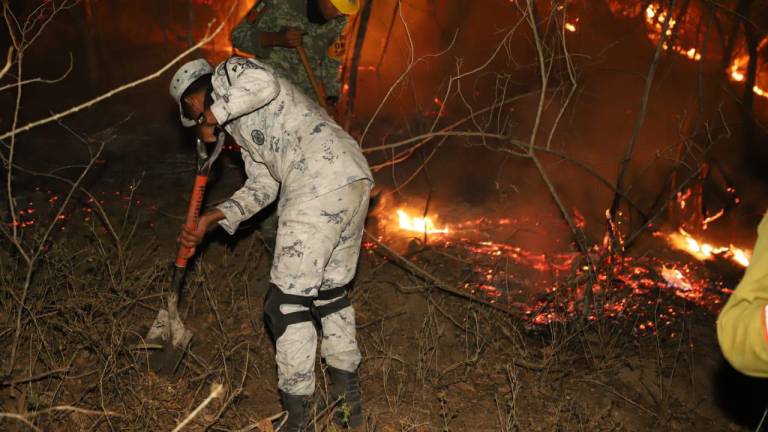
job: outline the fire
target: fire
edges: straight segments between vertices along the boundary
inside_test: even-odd
[[[669,13],[675,13],[662,6],[660,1],[642,2],[630,2],[618,0],[610,0],[607,5],[615,15],[627,18],[639,18],[643,20],[646,26],[648,39],[657,44],[662,36],[665,23],[669,17],[669,23],[666,33],[667,39],[662,47],[666,51],[673,52],[692,61],[698,62],[702,60],[702,47],[707,42],[701,31],[701,24],[705,18],[705,14],[698,8],[692,8],[686,9],[686,13],[670,17]],[[742,83],[746,80],[747,69],[749,57],[742,39],[736,47],[734,58],[726,72],[731,81]],[[768,82],[766,82],[765,61],[762,56],[759,60],[756,81],[752,89],[754,94],[760,97],[768,99]],[[764,37],[756,49],[757,53],[765,53],[768,37]]]
[[[732,259],[744,267],[746,267],[750,264],[751,253],[748,252],[742,249],[736,248],[731,248],[731,252],[733,253]]]
[[[659,40],[667,17],[667,12],[662,10],[660,6],[656,4],[651,4],[646,7],[645,14],[646,23],[651,32],[649,38],[655,42]],[[663,46],[663,50],[670,50],[691,60],[695,61],[699,61],[702,57],[696,48],[691,48],[687,49],[677,45],[670,46],[665,42]],[[668,28],[665,34],[669,37],[672,36],[677,23],[674,18],[670,18]]]
[[[709,224],[715,221],[721,217],[725,214],[725,209],[723,208],[711,216],[705,218],[702,222],[702,227],[705,231],[707,229]]]
[[[744,267],[748,267],[751,256],[751,252],[731,245],[727,246],[714,246],[711,244],[700,241],[696,239],[681,227],[677,232],[669,234],[666,238],[671,247],[685,251],[701,261],[712,260],[717,256],[721,256],[730,260]]]
[[[749,58],[748,54],[741,54],[743,55],[736,56],[732,62],[728,70],[728,75],[732,81],[740,83],[746,81],[746,76]],[[768,90],[759,86],[757,82],[753,87],[753,91],[758,97],[768,98]],[[758,51],[762,50],[768,43],[768,38],[766,38],[760,43]]]
[[[432,220],[429,216],[421,217],[409,216],[404,210],[398,209],[397,211],[399,224],[399,228],[403,230],[417,232],[424,234],[448,234],[449,231],[448,227],[441,228],[437,228]]]
[[[474,297],[495,305],[523,312],[525,325],[533,328],[567,322],[578,315],[588,286],[604,301],[585,318],[593,321],[601,317],[618,320],[628,316],[635,321],[635,331],[645,334],[666,328],[691,312],[687,307],[678,308],[677,298],[716,313],[733,287],[713,270],[699,261],[720,257],[745,266],[749,264],[750,252],[732,246],[718,247],[700,241],[684,231],[667,234],[655,233],[674,247],[687,251],[696,258],[682,262],[646,255],[640,256],[618,255],[608,247],[597,245],[590,249],[588,257],[595,267],[587,266],[584,255],[573,250],[557,252],[543,252],[528,250],[516,244],[497,240],[506,236],[510,227],[530,225],[533,220],[506,217],[498,218],[484,216],[462,220],[450,220],[450,230],[448,223],[438,219],[436,214],[416,216],[419,212],[408,207],[389,207],[384,212],[390,217],[378,218],[383,240],[389,227],[402,231],[436,235],[430,240],[430,248],[409,258],[430,272],[435,261],[428,257],[434,252],[459,265],[445,267],[442,260],[439,265],[446,273],[446,282],[456,276],[462,279],[456,286]],[[659,307],[659,295],[666,296],[663,311]],[[582,215],[574,208],[574,219],[584,219]],[[373,242],[366,247],[374,248]]]

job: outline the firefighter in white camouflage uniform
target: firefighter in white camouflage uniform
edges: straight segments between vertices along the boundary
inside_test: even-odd
[[[217,128],[225,129],[240,146],[247,176],[244,186],[221,204],[203,214],[196,230],[181,229],[180,241],[184,246],[193,248],[201,242],[206,232],[219,225],[232,235],[241,222],[256,214],[280,195],[278,204],[279,226],[267,297],[264,307],[265,320],[275,342],[280,398],[289,415],[284,431],[307,431],[315,386],[316,320],[322,332],[321,353],[331,380],[330,401],[341,400],[333,419],[342,427],[357,428],[363,423],[360,386],[357,370],[361,357],[356,341],[354,311],[347,296],[356,269],[370,192],[373,182],[370,170],[358,144],[313,101],[269,66],[255,59],[232,57],[214,69],[203,59],[184,64],[172,78],[170,93],[180,105],[182,124],[197,127],[197,136],[207,142],[214,141]]]
[[[256,0],[250,11],[233,30],[231,36],[232,43],[239,53],[251,55],[271,66],[310,97],[316,96],[296,49],[299,45],[304,48],[312,70],[324,89],[327,106],[335,112],[337,102],[341,95],[339,78],[341,65],[346,49],[346,36],[344,31],[349,16],[357,13],[360,7],[360,0]],[[270,248],[274,245],[278,221],[273,208],[261,214],[260,230]]]

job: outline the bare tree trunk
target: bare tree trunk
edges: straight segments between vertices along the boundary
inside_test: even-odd
[[[753,89],[756,83],[759,39],[754,27],[748,20],[753,2],[753,0],[743,0],[739,3],[739,7],[737,20],[741,20],[744,28],[745,38],[748,55],[747,71],[744,84],[744,91],[741,103],[741,110],[744,127],[743,138],[744,143],[748,146],[752,145],[755,137],[756,127],[753,110],[754,100],[754,94]]]
[[[676,0],[672,0],[669,7],[670,12],[666,14],[661,33],[645,82],[640,107],[638,118],[636,122],[629,142],[626,148],[624,156],[620,164],[616,182],[615,192],[609,211],[608,230],[612,246],[615,252],[620,252],[621,248],[621,233],[614,232],[614,228],[618,227],[617,218],[622,196],[624,192],[624,186],[625,176],[634,152],[641,131],[644,124],[648,106],[651,89],[664,46],[667,40],[668,34],[672,19],[674,7]]]
[[[698,104],[696,117],[691,132],[687,136],[682,138],[678,144],[675,155],[675,164],[672,169],[671,181],[669,190],[677,190],[681,166],[685,157],[685,149],[689,143],[703,141],[699,136],[700,131],[705,119],[704,66],[709,51],[708,47],[712,33],[712,28],[717,22],[715,9],[710,5],[705,9],[709,16],[707,22],[703,41],[701,47],[697,47],[702,59],[698,65],[698,81],[697,85],[698,97]],[[682,221],[679,208],[679,203],[672,199],[669,203],[669,221],[675,225],[679,225]],[[657,198],[657,200],[664,198],[666,191],[662,191]],[[655,202],[653,207],[657,207]]]
[[[94,9],[93,0],[83,0],[82,4],[85,22],[84,31],[84,38],[88,71],[91,82],[99,82],[102,77],[100,66],[99,36],[97,30],[98,24],[95,19],[94,14]]]
[[[348,65],[349,69],[347,76],[346,82],[349,86],[349,90],[346,98],[347,102],[344,107],[344,115],[345,129],[349,130],[354,111],[354,106],[356,95],[358,72],[358,68],[369,21],[373,5],[373,0],[366,0],[363,5],[363,8],[358,18],[357,29],[355,37],[351,59]]]
[[[392,9],[391,17],[388,21],[389,23],[384,42],[378,61],[376,65],[376,70],[379,70],[383,61],[385,54],[389,46],[391,39],[392,34],[397,17],[397,14],[400,6],[400,2],[396,0],[395,5]]]
[[[731,62],[733,55],[733,51],[736,45],[736,41],[738,37],[738,34],[741,23],[741,19],[739,15],[739,12],[744,9],[744,4],[751,3],[752,0],[739,0],[736,9],[736,11],[733,15],[729,34],[727,38],[721,65],[723,69],[727,69]]]

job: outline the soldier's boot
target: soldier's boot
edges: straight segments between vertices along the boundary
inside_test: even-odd
[[[334,411],[333,420],[336,425],[341,427],[355,430],[363,426],[364,419],[362,411],[362,397],[359,377],[357,371],[353,372],[348,372],[328,366],[327,371],[331,379],[330,396],[331,401],[341,400]]]
[[[283,432],[308,432],[313,431],[310,424],[310,420],[312,396],[304,395],[293,395],[280,391],[280,396],[281,402],[288,415],[286,422],[280,430]]]

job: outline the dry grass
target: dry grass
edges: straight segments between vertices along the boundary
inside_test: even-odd
[[[168,382],[148,372],[142,338],[163,300],[171,245],[162,245],[150,237],[134,237],[142,231],[141,209],[131,214],[116,213],[125,241],[119,249],[109,242],[110,235],[96,225],[68,226],[66,233],[54,237],[32,279],[22,323],[16,368],[2,380],[2,427],[77,430],[172,430],[209,396],[212,385],[222,385],[225,392],[194,415],[185,430],[260,430],[259,420],[279,413],[273,352],[261,320],[261,305],[271,256],[257,235],[233,245],[211,244],[197,262],[188,278],[181,314],[196,336],[175,381]],[[633,317],[533,326],[514,316],[436,289],[391,261],[371,252],[364,255],[353,300],[358,313],[358,336],[364,356],[361,371],[365,396],[368,431],[400,431],[647,430],[658,426],[680,431],[702,420],[690,413],[695,400],[687,396],[699,381],[698,358],[695,313],[654,334],[637,334]],[[2,359],[7,360],[18,304],[14,294],[22,280],[24,263],[5,249],[0,260],[0,298]],[[686,307],[680,298],[660,295],[650,312],[663,306]],[[327,426],[328,412],[318,412],[317,425]],[[325,379],[318,379],[319,394],[325,393]],[[411,256],[414,264],[436,263]],[[176,221],[172,220],[166,231],[171,238]]]

